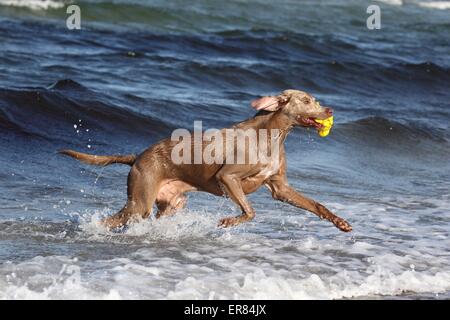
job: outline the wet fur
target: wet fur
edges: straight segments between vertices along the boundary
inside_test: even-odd
[[[309,211],[331,222],[341,230],[347,232],[352,230],[351,226],[343,219],[335,215],[320,203],[306,197],[293,189],[287,182],[284,143],[287,134],[296,126],[306,126],[302,119],[313,118],[325,119],[331,115],[331,109],[321,107],[312,96],[302,91],[286,90],[278,96],[265,97],[253,102],[253,107],[259,111],[254,117],[234,125],[233,129],[278,129],[281,133],[274,143],[279,143],[280,157],[279,166],[275,167],[272,163],[240,164],[217,163],[211,164],[174,164],[171,159],[171,151],[177,142],[166,139],[154,144],[138,156],[132,155],[96,156],[69,150],[63,150],[59,152],[89,164],[104,166],[116,163],[131,165],[128,177],[127,203],[119,212],[103,221],[108,228],[118,228],[140,218],[146,218],[151,214],[154,203],[158,209],[156,217],[171,215],[186,205],[187,199],[184,193],[194,191],[203,191],[219,196],[227,196],[241,208],[242,214],[236,217],[228,217],[221,220],[219,225],[225,227],[236,225],[254,218],[255,212],[246,196],[264,185],[270,190],[273,198]],[[203,142],[204,148],[208,142]]]

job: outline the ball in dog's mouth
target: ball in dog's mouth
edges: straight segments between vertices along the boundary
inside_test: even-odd
[[[320,119],[315,119],[313,120],[321,126],[319,127],[317,127],[318,133],[321,137],[326,137],[330,132],[333,125],[333,116],[329,116],[331,117],[322,120]]]

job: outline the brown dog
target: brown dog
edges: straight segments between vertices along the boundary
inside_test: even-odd
[[[348,232],[353,229],[345,220],[335,215],[319,203],[302,195],[289,186],[286,175],[286,165],[284,145],[285,138],[294,126],[313,127],[321,127],[314,119],[325,119],[332,115],[332,109],[321,107],[310,94],[296,90],[287,90],[276,96],[263,97],[252,102],[252,106],[259,111],[254,117],[235,125],[231,128],[219,130],[214,140],[221,140],[211,154],[217,161],[203,161],[191,163],[174,163],[173,158],[175,148],[179,148],[179,142],[172,139],[165,139],[152,146],[139,155],[113,156],[97,156],[64,149],[60,153],[71,156],[85,163],[104,166],[114,163],[128,164],[132,167],[128,176],[128,199],[126,205],[116,214],[105,219],[104,223],[111,229],[128,224],[134,218],[147,218],[151,213],[154,202],[158,208],[157,217],[172,214],[186,205],[186,191],[203,191],[220,196],[227,196],[241,207],[242,214],[236,217],[228,217],[221,220],[219,225],[225,227],[236,225],[254,218],[255,213],[245,194],[255,192],[263,183],[271,191],[273,198],[309,211],[331,222],[342,231]],[[256,137],[256,143],[248,142],[246,132],[252,131],[268,132],[266,138]],[[194,149],[199,147],[189,140],[189,148],[180,153],[184,156],[194,155]],[[200,142],[200,152],[205,152],[214,139]],[[271,150],[271,157],[259,155],[263,144]],[[229,161],[228,155],[233,159],[240,151],[244,156],[242,162]],[[244,143],[236,143],[244,134]],[[229,135],[230,130],[237,134]],[[253,155],[253,161],[249,160]]]

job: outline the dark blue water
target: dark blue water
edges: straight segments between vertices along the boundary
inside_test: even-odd
[[[265,1],[178,1],[77,1],[82,13],[82,31],[66,29],[66,1],[0,0],[0,298],[290,298],[430,298],[450,296],[450,196],[449,134],[450,106],[450,3],[446,1]],[[288,87],[307,91],[335,110],[335,125],[328,138],[320,138],[313,130],[298,129],[287,138],[289,183],[305,194],[321,202],[354,225],[352,234],[344,234],[310,213],[273,201],[266,189],[249,196],[258,214],[254,221],[228,231],[215,228],[218,219],[238,212],[228,200],[203,194],[191,194],[188,208],[173,218],[145,221],[120,234],[110,233],[97,224],[100,217],[118,211],[125,202],[128,166],[92,167],[55,154],[62,147],[98,154],[138,153],[180,127],[192,129],[194,120],[202,120],[204,128],[221,128],[254,115],[249,101],[263,95],[276,94]],[[382,30],[366,29],[367,6],[374,3],[381,6]]]

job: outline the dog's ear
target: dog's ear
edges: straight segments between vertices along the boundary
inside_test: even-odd
[[[252,107],[256,109],[257,110],[263,110],[273,112],[278,110],[285,105],[285,103],[289,100],[287,96],[283,94],[282,94],[278,96],[266,96],[255,100],[251,102]]]

